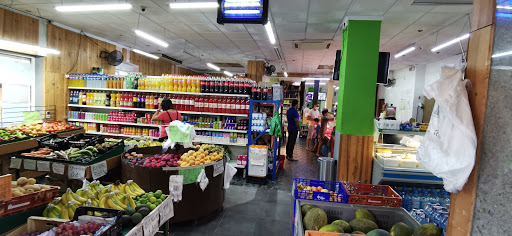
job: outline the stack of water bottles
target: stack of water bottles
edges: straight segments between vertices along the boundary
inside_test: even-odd
[[[393,188],[402,196],[402,207],[408,211],[420,224],[432,223],[438,226],[442,231],[442,235],[445,235],[446,226],[448,218],[450,202],[450,197],[449,193],[442,189],[431,188],[430,190],[423,188],[419,189],[415,188],[397,187]]]
[[[267,125],[266,122],[267,114],[265,113],[252,113],[252,124],[251,126],[252,132],[265,132],[266,130]]]

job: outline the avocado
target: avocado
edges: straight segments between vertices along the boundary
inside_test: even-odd
[[[319,229],[321,230],[318,231],[323,232],[329,232],[340,233],[344,233],[343,229],[337,225],[331,224],[330,225],[326,225]]]
[[[129,207],[127,207],[124,211],[125,214],[130,216],[134,214],[135,212],[135,210],[133,208]]]
[[[360,231],[353,231],[352,234],[364,234],[362,235],[366,234]]]
[[[146,204],[139,204],[141,205],[137,205],[135,209],[135,211],[137,211],[142,208],[144,207],[149,209],[149,206]]]
[[[372,213],[371,213],[367,210],[363,208],[361,208],[356,211],[356,219],[365,219],[370,220],[374,222],[376,222],[376,221]]]
[[[122,225],[123,227],[127,227],[131,225],[132,221],[132,219],[130,215],[123,215],[122,218]]]
[[[137,211],[137,212],[141,214],[143,217],[147,216],[150,212],[151,210],[149,208],[143,207],[141,208]]]
[[[136,224],[140,223],[143,217],[140,213],[134,213],[131,217],[131,219],[133,223],[133,224],[137,225]]]
[[[360,231],[364,233],[367,233],[375,229],[378,229],[378,227],[376,223],[370,220],[364,219],[355,219],[349,222],[349,223],[353,230],[356,231]]]
[[[427,223],[427,224],[422,225],[415,230],[414,232],[414,236],[440,236],[441,234],[441,232],[439,228],[435,225],[431,223]]]

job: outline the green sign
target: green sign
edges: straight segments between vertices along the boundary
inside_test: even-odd
[[[189,169],[179,170],[179,175],[183,175],[183,185],[190,184],[197,182],[197,179],[199,175],[204,168],[205,167],[199,167],[201,168],[197,168]]]

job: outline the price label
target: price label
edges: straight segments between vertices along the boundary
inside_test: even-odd
[[[144,235],[155,235],[159,228],[159,216],[158,212],[154,211],[152,212],[144,218],[142,223],[144,226]]]
[[[132,228],[126,235],[127,236],[143,236],[143,226],[142,224],[138,224],[138,225]]]
[[[213,173],[213,177],[215,177],[220,174],[224,172],[224,167],[223,162],[224,164],[223,160],[221,160],[214,162],[214,166],[213,164],[214,169]]]
[[[25,159],[24,162],[24,169],[29,170],[36,170],[36,160]]]
[[[199,175],[204,168],[205,167],[201,167],[199,168],[194,168],[182,170],[179,170],[179,175],[182,175],[183,177],[183,184],[191,184],[196,182]]]
[[[21,167],[21,165],[23,161],[23,159],[19,158],[11,158],[10,163],[10,168],[13,169],[20,169]]]
[[[37,161],[37,170],[40,171],[45,172],[49,172],[50,170],[50,162],[44,161]]]
[[[107,174],[107,165],[106,161],[102,161],[102,162],[92,165],[91,164],[91,168],[92,178],[96,180],[97,179]]]
[[[161,224],[164,223],[174,216],[174,212],[172,199],[169,197],[165,200],[159,205],[160,207],[160,212],[159,210],[160,218],[160,222]]]
[[[182,198],[183,182],[184,178],[183,175],[172,175],[170,176],[169,177],[169,197],[176,202],[180,201]]]
[[[52,170],[55,174],[64,175],[65,167],[65,165],[63,164],[57,163],[53,163],[52,166]]]
[[[68,178],[71,179],[75,179],[82,180],[85,178],[85,174],[86,166],[70,165],[68,167]]]

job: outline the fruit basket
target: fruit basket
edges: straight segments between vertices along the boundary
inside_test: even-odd
[[[81,206],[76,209],[73,219],[73,221],[77,221],[79,216],[93,214],[98,213],[102,215],[101,218],[114,218],[112,222],[103,227],[108,227],[105,231],[97,235],[106,236],[117,236],[122,235],[122,221],[121,223],[122,215],[122,211],[120,210],[106,208],[92,207],[87,207]]]
[[[0,203],[0,217],[3,216],[22,211],[38,206],[46,204],[52,201],[56,197],[58,196],[58,192],[59,188],[57,187],[50,187],[50,189],[44,190],[39,191],[27,194],[21,196],[13,197],[8,201]]]
[[[313,200],[318,201],[332,202],[343,203],[347,203],[348,199],[348,194],[343,186],[341,182],[326,181],[295,178],[294,181],[294,198],[297,199]]]
[[[83,133],[79,133],[68,137],[66,139],[69,144],[70,147],[80,148],[80,149],[84,148],[88,146],[93,146],[99,143],[103,143],[105,139],[100,135],[86,135]]]
[[[58,134],[54,133],[52,134],[46,135],[37,139],[40,148],[44,148],[46,147],[51,149],[55,151],[58,151],[67,149],[69,145],[68,146],[67,140],[58,136]]]
[[[394,191],[390,186],[386,185],[379,185],[365,184],[355,183],[343,182],[345,189],[348,194],[348,204],[357,204],[370,205],[381,206],[400,207],[401,205],[402,199],[399,194]]]

